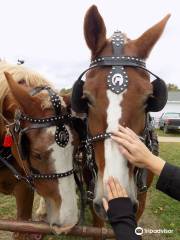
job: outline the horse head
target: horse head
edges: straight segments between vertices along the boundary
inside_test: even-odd
[[[47,217],[47,222],[51,224],[56,224],[62,226],[68,226],[76,224],[78,220],[78,214],[76,190],[73,172],[73,161],[74,137],[70,127],[64,119],[69,117],[66,103],[50,86],[44,78],[38,75],[39,81],[33,82],[37,77],[35,74],[21,66],[15,66],[16,72],[15,74],[12,69],[5,69],[5,76],[8,83],[7,93],[3,103],[3,114],[9,122],[13,123],[10,129],[14,139],[12,149],[13,154],[22,170],[22,173],[26,180],[32,181],[34,187],[40,195],[44,197],[46,205]],[[18,76],[21,76],[19,80]]]
[[[91,51],[91,64],[89,69],[85,70],[78,80],[74,85],[72,96],[72,106],[75,112],[80,113],[87,113],[89,134],[94,146],[96,162],[98,167],[98,177],[96,185],[96,190],[94,202],[95,211],[101,216],[105,216],[102,204],[102,198],[107,196],[107,190],[104,184],[110,176],[116,177],[126,190],[135,206],[137,203],[137,188],[134,177],[134,168],[123,156],[120,152],[117,144],[109,138],[109,133],[118,129],[119,124],[126,126],[134,130],[138,135],[142,135],[146,122],[146,113],[150,111],[158,111],[163,108],[167,100],[167,90],[164,82],[154,74],[146,69],[145,62],[150,52],[164,30],[169,15],[144,33],[140,37],[135,40],[131,40],[124,34],[118,31],[114,33],[111,38],[106,38],[106,28],[103,19],[99,13],[97,7],[93,6],[87,11],[84,22],[84,33],[86,42]],[[150,83],[150,73],[157,78],[154,82]],[[85,82],[81,81],[82,76],[86,73],[86,78]]]

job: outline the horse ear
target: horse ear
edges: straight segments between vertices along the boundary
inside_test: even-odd
[[[135,40],[135,46],[137,47],[137,51],[138,57],[143,58],[141,59],[146,59],[149,55],[153,47],[156,43],[162,34],[166,25],[167,22],[170,17],[170,14],[169,14],[162,19],[162,20],[152,27],[142,34],[139,38]]]
[[[162,110],[166,104],[167,103],[168,95],[167,87],[165,83],[162,79],[157,79],[152,82],[153,90],[153,95],[149,97],[148,101],[147,102],[147,112],[157,112]]]
[[[106,41],[106,28],[103,19],[100,14],[96,6],[94,5],[90,7],[85,16],[84,23],[84,33],[86,42],[91,51],[93,56],[97,55],[97,54],[102,48],[105,45]]]
[[[26,89],[22,85],[17,83],[13,78],[12,75],[7,72],[4,72],[6,78],[11,92],[13,95],[15,99],[20,105],[22,108],[26,113],[31,112],[35,112],[31,110],[33,109],[37,109],[37,102],[35,102],[35,98],[29,95]]]

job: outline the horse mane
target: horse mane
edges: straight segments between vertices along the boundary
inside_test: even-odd
[[[24,82],[25,80],[26,85],[30,87],[35,87],[44,85],[48,85],[51,86],[51,85],[46,78],[45,78],[38,73],[25,67],[21,65],[17,65],[11,64],[3,60],[4,61],[0,61],[0,113],[4,112],[3,111],[3,103],[5,98],[9,93],[10,92],[7,81],[4,74],[5,71],[10,73],[13,77],[14,80],[18,82],[23,80]],[[2,120],[0,116],[0,140],[4,130],[4,123],[3,118]]]

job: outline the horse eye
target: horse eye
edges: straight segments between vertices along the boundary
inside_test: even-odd
[[[26,81],[23,79],[19,80],[18,83],[22,85],[26,85]]]
[[[88,98],[86,98],[86,99],[88,106],[92,106],[93,105],[92,101]]]

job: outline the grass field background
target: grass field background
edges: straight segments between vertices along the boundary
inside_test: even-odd
[[[157,132],[158,136],[167,137],[180,137],[180,130],[178,131],[171,131],[168,133],[164,133],[164,131],[159,129],[156,129],[156,134]]]
[[[155,185],[157,180],[155,177],[153,184],[148,193],[148,197],[146,209],[140,222],[139,225],[144,228],[157,229],[172,229],[174,230],[173,234],[148,234],[143,237],[143,239],[148,240],[152,239],[163,240],[180,240],[180,205],[178,201],[172,199],[164,194],[160,192],[155,189]],[[160,143],[160,156],[169,162],[175,165],[180,166],[180,143]],[[0,194],[0,218],[11,219],[15,218],[16,211],[15,200],[13,197]],[[67,237],[62,237],[48,236],[44,239],[48,240],[52,240],[61,239],[65,240],[69,239],[81,239],[83,238]],[[0,231],[0,240],[7,240],[11,239],[11,233]],[[88,225],[91,221],[91,214],[87,210],[86,217],[86,222]]]

